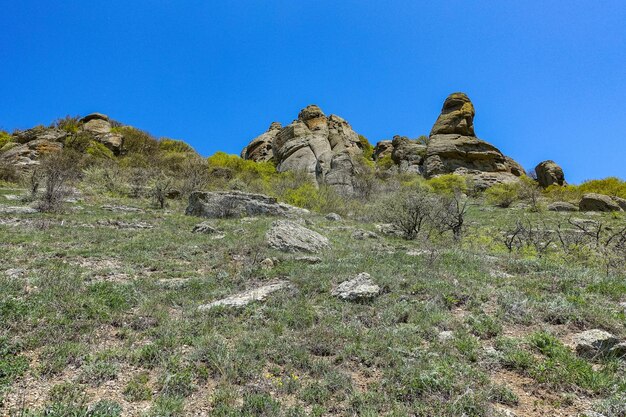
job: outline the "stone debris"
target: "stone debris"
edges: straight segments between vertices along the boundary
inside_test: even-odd
[[[132,207],[123,205],[102,205],[101,208],[108,211],[117,212],[139,213],[145,212],[144,211],[144,210],[136,207]]]
[[[254,289],[248,290],[242,292],[198,307],[198,311],[207,311],[213,308],[218,307],[241,308],[253,302],[259,301],[263,301],[271,294],[282,289],[291,287],[291,284],[287,281],[281,280]]]
[[[24,206],[4,206],[0,205],[0,214],[33,214],[38,213],[38,210],[32,207]]]
[[[610,333],[600,329],[592,329],[577,334],[573,336],[572,340],[576,351],[579,356],[590,359],[605,356],[610,354],[614,354],[618,356],[623,356],[626,352],[626,343],[620,343],[619,339]]]
[[[330,247],[329,240],[320,234],[291,221],[281,220],[274,222],[269,230],[266,234],[266,241],[270,247],[286,252],[309,252],[314,253]]]
[[[375,284],[368,273],[363,272],[359,274],[353,279],[343,282],[330,292],[332,295],[344,300],[357,300],[370,299],[376,296],[380,293],[380,287]]]

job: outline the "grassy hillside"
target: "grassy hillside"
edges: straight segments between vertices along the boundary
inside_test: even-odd
[[[572,227],[567,218],[600,222],[611,231],[624,226],[624,213],[606,214],[535,212],[515,202],[508,210],[491,206],[479,196],[470,198],[462,237],[455,241],[450,233],[419,234],[415,241],[382,234],[376,227],[379,205],[346,203],[339,209],[354,216],[334,223],[312,212],[306,226],[330,238],[332,248],[318,255],[321,261],[313,265],[267,247],[263,238],[273,218],[220,219],[212,222],[224,237],[192,233],[193,226],[203,220],[183,215],[185,200],[169,200],[166,210],[157,209],[149,199],[102,186],[102,167],[86,172],[76,202],[65,203],[63,210],[47,214],[0,214],[0,408],[5,416],[166,416],[189,415],[240,416],[379,416],[495,416],[510,410],[519,416],[574,415],[595,409],[607,416],[625,415],[626,368],[623,359],[608,356],[591,360],[578,357],[571,346],[573,334],[600,327],[623,339],[626,335],[624,267],[612,267],[601,254],[553,243],[524,240],[507,248],[507,233],[521,223],[546,231]],[[277,186],[273,174],[258,172],[247,179],[247,170],[259,168],[229,166],[225,157],[210,159],[213,188],[236,182],[260,191],[267,184],[302,198],[305,206],[312,201],[296,188]],[[199,313],[197,306],[278,279],[287,279],[293,286],[240,310],[224,308]],[[378,297],[368,302],[347,302],[330,295],[335,285],[364,271],[383,289]],[[11,185],[0,190],[0,208],[27,204],[10,196],[28,194],[28,190]],[[359,229],[375,233],[376,238],[357,239]],[[446,179],[429,187],[446,194]],[[275,257],[273,269],[260,261]],[[319,197],[324,190],[308,190]]]

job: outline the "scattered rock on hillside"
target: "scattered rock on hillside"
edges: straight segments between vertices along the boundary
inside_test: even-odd
[[[197,191],[192,193],[189,199],[189,203],[185,214],[210,218],[222,218],[267,215],[287,217],[308,214],[307,210],[292,206],[283,203],[279,203],[275,198],[259,194],[246,193],[237,191],[203,192]]]
[[[16,139],[18,143],[23,144],[35,141],[62,142],[69,134],[65,131],[60,129],[38,126],[33,128],[25,130],[18,130],[13,135]]]
[[[326,220],[333,221],[339,221],[342,219],[340,215],[336,213],[328,213],[325,217]]]
[[[473,120],[475,112],[473,105],[465,93],[453,93],[445,100],[442,111],[431,131],[425,158],[423,163],[424,176],[431,177],[448,173],[455,173],[477,178],[476,184],[477,188],[484,188],[494,184],[515,181],[521,173],[519,164],[504,155],[494,146],[476,137],[474,131]]]
[[[318,233],[293,222],[284,220],[274,221],[269,231],[266,234],[266,240],[270,247],[286,252],[309,252],[314,253],[330,247],[329,240],[325,237]]]
[[[191,279],[181,278],[167,278],[165,279],[160,279],[156,282],[158,286],[166,289],[180,289],[186,287]]]
[[[565,212],[569,212],[578,211],[578,207],[568,202],[553,202],[547,206],[548,211]]]
[[[281,124],[277,122],[273,122],[265,133],[252,140],[242,152],[241,157],[244,159],[251,160],[257,162],[267,162],[272,160],[274,156],[272,148],[272,143],[282,128]]]
[[[540,163],[535,167],[535,171],[539,185],[545,188],[551,185],[555,184],[561,186],[566,184],[563,171],[561,167],[552,160],[547,160]]]
[[[340,283],[331,293],[332,295],[344,300],[357,300],[370,299],[376,296],[380,293],[380,287],[374,283],[369,274],[364,272],[359,274],[353,279]]]
[[[317,105],[310,105],[301,111],[297,120],[279,130],[278,126],[262,135],[251,142],[242,154],[245,158],[253,159],[260,155],[269,155],[268,144],[269,140],[272,136],[271,151],[279,172],[292,171],[306,173],[310,179],[318,184],[327,184],[344,193],[353,193],[353,186],[352,181],[355,174],[355,158],[362,155],[362,146],[358,136],[346,121],[338,116],[334,115],[327,117]]]
[[[289,281],[282,280],[253,289],[242,292],[198,307],[198,311],[207,311],[216,307],[222,307],[241,308],[255,301],[263,301],[271,294],[282,289],[290,287]]]
[[[361,229],[357,229],[352,233],[351,237],[356,240],[374,239],[378,239],[379,237],[376,233],[369,231]]]
[[[321,261],[323,260],[319,257],[313,256],[299,256],[301,257],[297,257],[293,260],[309,264],[315,264],[323,262]]]
[[[209,222],[204,221],[198,224],[193,227],[192,232],[192,233],[213,234],[217,233],[218,230]]]
[[[118,133],[112,132],[112,126],[108,116],[100,113],[92,113],[80,119],[81,126],[80,129],[85,132],[91,135],[98,141],[103,144],[117,155],[121,154],[124,136]]]
[[[612,353],[618,353],[612,350],[619,345],[620,340],[613,335],[603,330],[598,329],[594,329],[575,334],[572,340],[576,351],[578,355],[590,359],[600,357]],[[626,348],[624,352],[626,353]]]
[[[26,206],[6,206],[0,205],[0,214],[33,214],[38,212],[38,210],[34,208]]]
[[[580,211],[598,211],[602,212],[621,211],[621,207],[610,197],[602,194],[588,193],[584,194],[579,204]]]
[[[144,210],[134,207],[122,205],[102,205],[101,208],[108,211],[114,212],[135,213],[142,213]]]

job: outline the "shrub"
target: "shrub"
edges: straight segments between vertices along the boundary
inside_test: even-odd
[[[391,157],[391,155],[387,155],[383,157],[376,160],[376,166],[381,170],[385,171],[389,169],[394,166],[394,162]]]
[[[163,138],[159,140],[158,144],[161,151],[169,152],[188,153],[196,153],[194,149],[189,145],[183,141],[179,140],[171,139],[167,138]]]
[[[0,151],[7,143],[14,142],[15,142],[15,140],[9,133],[0,130]]]
[[[89,144],[86,149],[86,153],[95,159],[113,159],[114,155],[112,151],[103,144],[99,142],[92,140]]]
[[[598,180],[589,180],[584,182],[577,187],[581,194],[586,193],[597,193],[612,196],[617,196],[622,198],[626,198],[626,181],[623,181],[616,177],[607,177],[609,178]]]
[[[12,165],[8,163],[0,162],[0,181],[11,183],[16,183],[20,181],[20,176],[18,170]]]
[[[499,207],[506,208],[519,198],[519,185],[514,183],[504,183],[495,185],[489,188],[485,191],[485,195],[488,203],[492,204]]]
[[[416,140],[416,143],[422,145],[426,145],[426,147],[429,143],[430,139],[429,137],[424,135],[420,135]]]
[[[441,194],[451,195],[457,192],[467,193],[467,182],[465,177],[455,174],[443,174],[431,179],[427,181],[428,184],[436,193]]]
[[[358,135],[361,147],[363,151],[363,157],[367,160],[372,160],[373,156],[374,148],[365,136],[361,135]]]
[[[42,161],[38,169],[39,173],[45,184],[45,191],[39,203],[39,209],[43,211],[52,211],[59,208],[67,192],[66,186],[72,181],[78,178],[80,174],[81,156],[76,152],[72,150],[64,150],[64,151],[51,154],[46,156]]]
[[[159,149],[159,142],[152,136],[148,133],[130,126],[123,126],[121,127],[116,127],[112,129],[113,132],[120,133],[124,138],[123,144],[124,150],[128,153],[134,153],[148,156],[156,154]]]
[[[392,224],[402,231],[405,238],[411,240],[416,238],[429,219],[433,211],[434,205],[432,197],[428,195],[426,191],[419,189],[408,191],[404,190],[389,197],[383,204],[380,211],[380,216],[381,220]]]
[[[527,202],[530,206],[530,211],[536,212],[540,211],[540,206],[541,190],[537,182],[533,179],[527,176],[521,176],[519,183],[519,198],[523,201]]]
[[[80,116],[72,116],[68,115],[63,118],[57,119],[51,126],[56,128],[64,130],[69,133],[73,134],[78,132],[80,123],[79,124]]]
[[[209,166],[209,170],[213,171],[225,169],[230,170],[237,176],[241,178],[245,181],[249,180],[259,179],[263,181],[267,181],[277,174],[275,166],[270,162],[255,162],[251,160],[245,160],[239,157],[239,156],[227,154],[223,152],[218,152],[206,159]]]

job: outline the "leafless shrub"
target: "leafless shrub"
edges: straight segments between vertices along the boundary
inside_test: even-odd
[[[549,229],[543,221],[535,224],[530,220],[524,220],[518,219],[514,227],[501,232],[502,238],[500,238],[510,253],[514,250],[520,250],[525,247],[529,247],[533,248],[539,257],[545,255],[550,249],[556,238],[555,232]]]
[[[440,196],[436,204],[436,208],[432,213],[433,224],[438,231],[442,234],[450,230],[455,241],[459,241],[462,236],[465,224],[465,218],[467,211],[467,199],[458,191],[450,195]]]
[[[183,162],[181,175],[182,179],[181,192],[182,196],[187,196],[192,193],[190,192],[202,190],[208,187],[211,179],[208,165],[205,159],[198,157],[189,157]]]
[[[393,195],[385,201],[380,210],[380,218],[383,222],[390,223],[402,230],[404,237],[409,240],[415,239],[429,220],[434,208],[434,202],[432,197],[424,191],[418,189],[407,192],[401,192]]]
[[[74,180],[78,178],[80,174],[81,156],[76,152],[65,150],[65,151],[53,153],[45,157],[37,169],[38,173],[33,173],[33,184],[31,191],[35,191],[39,188],[39,184],[35,178],[42,178],[45,188],[38,204],[38,208],[43,211],[53,211],[59,209],[64,198],[68,193],[68,185]]]

